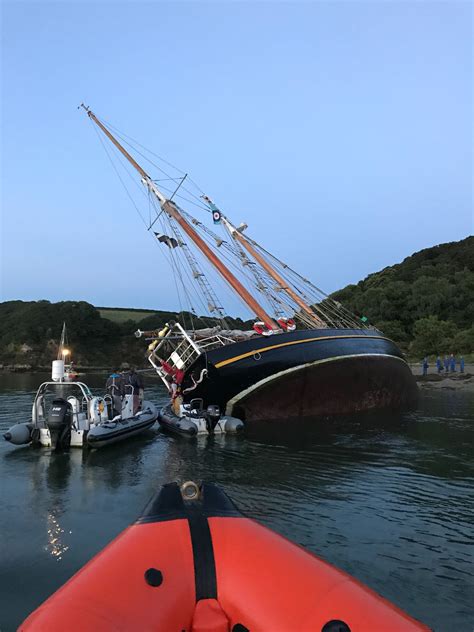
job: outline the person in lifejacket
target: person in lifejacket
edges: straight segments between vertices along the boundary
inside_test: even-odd
[[[122,401],[124,393],[124,382],[122,376],[118,370],[114,370],[111,374],[107,380],[106,385],[106,391],[108,395],[112,398],[113,412],[114,416],[120,415],[122,411]]]
[[[171,400],[171,407],[173,411],[177,416],[181,416],[181,405],[183,401],[181,386],[185,375],[185,371],[172,366],[167,362],[160,358],[158,358],[162,367],[166,374],[166,379],[168,383],[168,389]]]

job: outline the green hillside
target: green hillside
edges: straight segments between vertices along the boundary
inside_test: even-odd
[[[200,327],[213,326],[219,323],[216,319],[204,317],[198,318],[188,312],[180,313],[165,311],[141,310],[114,308],[97,308],[86,302],[67,301],[55,303],[47,301],[9,301],[0,303],[0,365],[22,365],[34,367],[48,367],[56,356],[63,323],[67,324],[68,343],[73,352],[72,359],[78,366],[103,366],[110,367],[126,361],[142,366],[148,366],[145,356],[146,344],[143,339],[138,340],[133,334],[138,328],[145,330],[160,328],[171,320],[184,320],[190,327],[191,319]],[[251,321],[246,323],[239,319],[228,318],[230,327],[243,329],[251,327]]]
[[[413,358],[440,353],[474,354],[474,236],[461,241],[444,244],[418,252],[398,264],[371,275],[356,285],[350,285],[331,296],[360,316],[367,316],[369,322],[395,341]],[[95,307],[85,302],[9,301],[0,304],[0,365],[20,364],[34,367],[47,366],[55,358],[63,322],[67,324],[70,345],[73,350],[73,361],[82,366],[113,366],[125,360],[146,367],[145,342],[132,336],[137,327],[144,330],[159,328],[169,321],[179,319],[175,312],[155,310]],[[217,325],[216,319],[194,316],[185,311],[184,315],[187,326],[191,326],[191,318],[200,327]],[[250,329],[252,322],[228,318],[231,328]]]
[[[125,308],[118,308],[96,307],[101,317],[117,323],[122,323],[128,321],[132,321],[137,323],[147,317],[154,315],[156,312],[152,310]]]
[[[474,352],[474,236],[460,241],[443,244],[417,252],[400,263],[370,275],[355,285],[350,285],[331,296],[359,315],[365,315],[370,322],[394,340],[414,358],[427,354],[460,353],[468,354]]]

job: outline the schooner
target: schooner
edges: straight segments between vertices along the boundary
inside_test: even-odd
[[[190,198],[188,174],[167,178],[168,192],[162,183],[165,179],[154,179],[142,165],[144,161],[157,166],[144,152],[144,147],[117,132],[113,126],[98,118],[90,108],[81,104],[93,124],[109,142],[108,156],[111,149],[137,172],[150,209],[147,228],[158,244],[168,252],[176,283],[181,286],[181,295],[190,299],[192,285],[198,301],[215,320],[216,326],[198,328],[196,310],[191,304],[190,322],[171,321],[160,331],[138,331],[136,335],[148,339],[148,359],[166,385],[172,380],[178,382],[185,402],[201,397],[205,405],[218,404],[226,413],[248,421],[325,415],[381,408],[401,408],[413,405],[417,392],[416,383],[402,353],[395,343],[349,311],[250,237],[245,223],[237,227],[206,193]],[[206,271],[203,261],[223,279],[226,286],[243,302],[254,318],[253,329],[243,331],[230,328],[228,316]],[[185,209],[181,199],[201,207],[211,213],[214,227],[219,226],[224,233],[217,233]]]

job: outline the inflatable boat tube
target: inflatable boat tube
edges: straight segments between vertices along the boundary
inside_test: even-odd
[[[30,421],[30,423],[22,423],[16,424],[3,434],[5,440],[15,445],[23,445],[31,443],[31,434],[33,429],[33,425]]]
[[[158,420],[161,427],[171,432],[191,437],[198,435],[198,429],[197,424],[192,421],[189,417],[178,417],[172,410],[170,404],[161,409],[158,416]]]
[[[90,448],[100,448],[133,436],[151,427],[156,421],[158,416],[158,412],[155,406],[150,402],[143,402],[143,409],[134,416],[126,419],[119,419],[91,427],[87,435],[87,443]]]
[[[135,524],[129,527],[35,611],[19,627],[19,631],[78,632],[113,631],[260,632],[420,632],[428,629],[355,579],[254,521],[243,516],[225,494],[214,484],[203,484],[201,488],[190,481],[180,488],[176,483],[165,485],[153,499]]]
[[[206,418],[203,416],[203,412],[199,413],[188,413],[179,417],[173,411],[169,404],[160,410],[158,420],[161,426],[168,431],[186,436],[192,437],[201,434],[209,434]],[[244,428],[244,423],[238,418],[227,415],[222,415],[212,431],[213,434],[231,433],[235,434],[241,432]]]

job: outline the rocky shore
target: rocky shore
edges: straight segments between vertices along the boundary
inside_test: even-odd
[[[443,372],[439,374],[432,372],[423,377],[420,365],[411,365],[412,371],[416,378],[419,387],[425,389],[434,389],[463,390],[474,391],[474,365],[467,364],[463,373],[458,372],[450,373]]]

